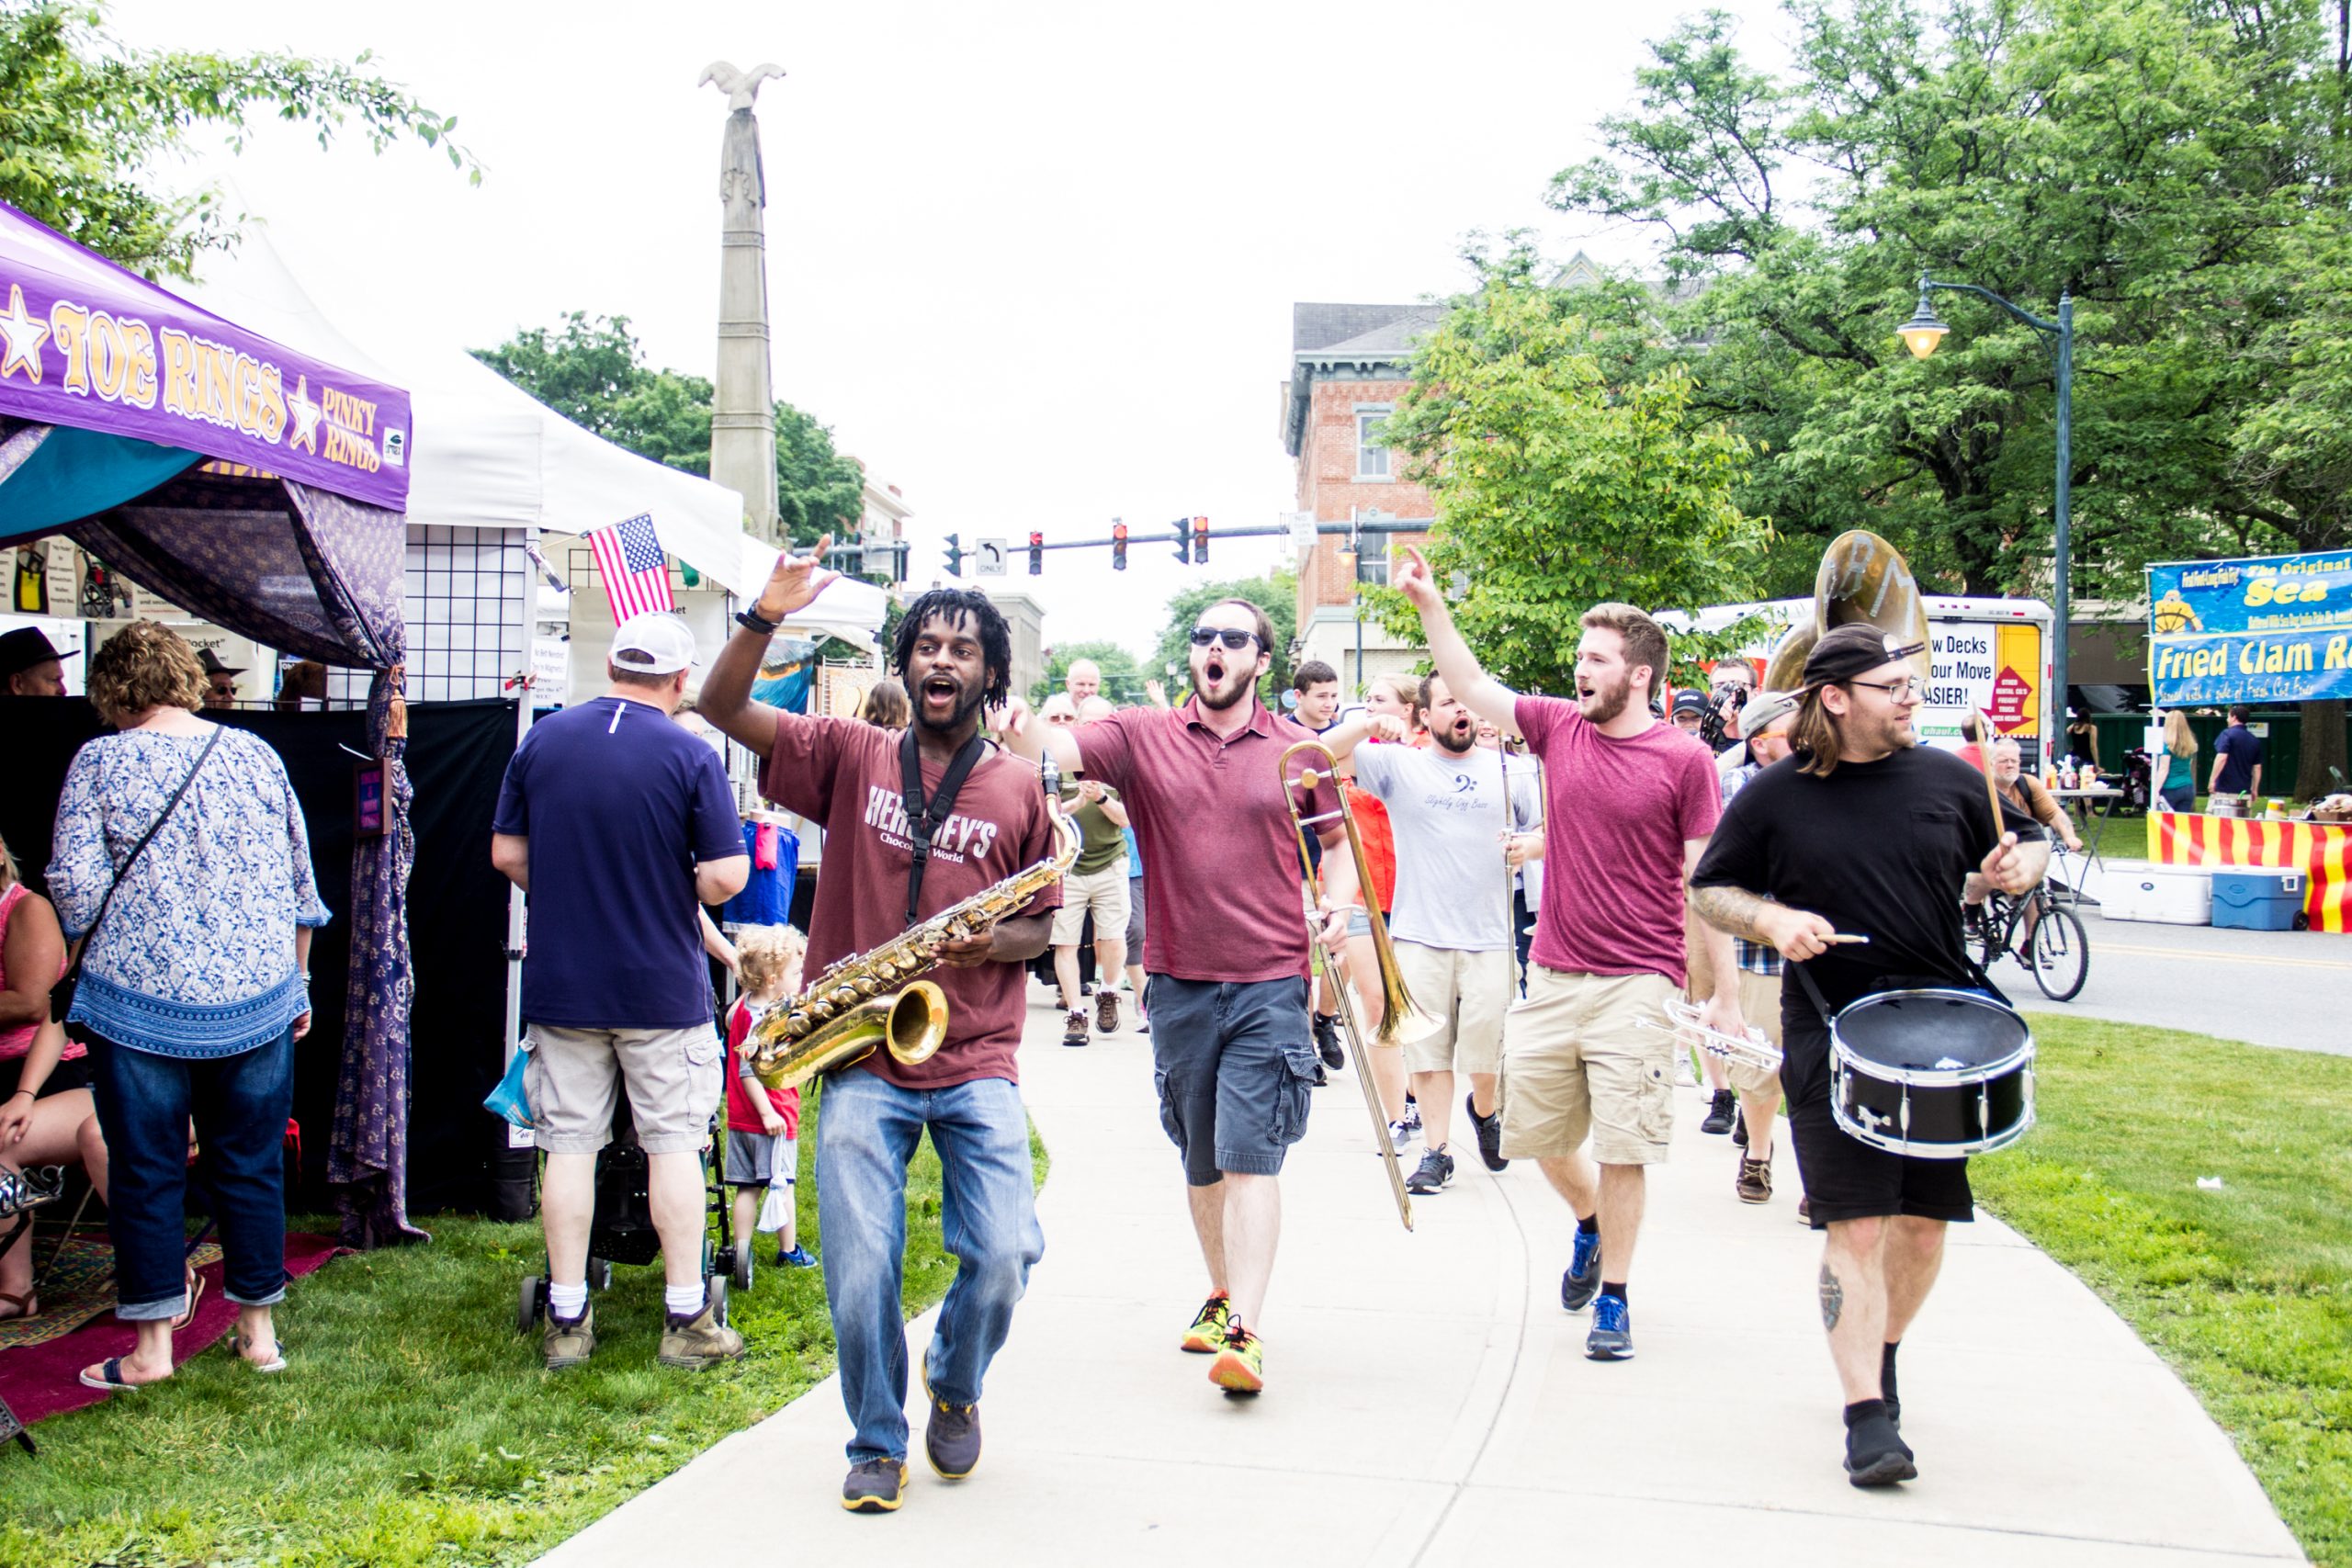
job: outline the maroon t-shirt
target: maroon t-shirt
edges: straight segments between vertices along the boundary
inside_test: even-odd
[[[903,932],[911,846],[903,804],[899,735],[860,720],[779,714],[776,734],[759,782],[766,798],[820,824],[826,830],[803,974],[809,984],[837,960],[883,945]],[[929,856],[918,912],[926,919],[1051,854],[1055,843],[1037,769],[991,745],[964,782]],[[910,1068],[877,1048],[861,1065],[888,1081],[909,1089],[936,1089],[993,1077],[1018,1082],[1016,1055],[1025,1018],[1024,965],[991,962],[973,968],[936,967],[923,976],[942,987],[951,1014],[945,1043],[926,1062]],[[1057,883],[1017,911],[1023,917],[1060,907]],[[945,767],[925,757],[921,772],[926,798],[935,792]]]
[[[1544,765],[1547,796],[1543,888],[1531,960],[1551,969],[1606,976],[1657,974],[1681,985],[1686,976],[1684,841],[1709,837],[1721,815],[1721,791],[1713,757],[1699,739],[1662,722],[1631,739],[1611,739],[1584,718],[1574,703],[1543,695],[1520,695],[1515,705],[1516,725]]]
[[[1086,774],[1119,790],[1142,851],[1147,918],[1144,965],[1152,973],[1194,981],[1252,982],[1308,975],[1309,937],[1306,924],[1297,840],[1276,765],[1283,750],[1316,734],[1252,703],[1251,722],[1227,740],[1203,723],[1196,696],[1173,709],[1128,708],[1073,728]],[[1302,815],[1317,816],[1338,809],[1329,780],[1299,799]],[[1322,761],[1312,753],[1291,761],[1291,777]]]

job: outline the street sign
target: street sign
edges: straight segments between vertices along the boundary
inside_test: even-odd
[[[974,553],[976,576],[1001,576],[1007,574],[1007,540],[1001,538],[980,538],[976,543]]]
[[[1289,525],[1293,547],[1303,550],[1310,550],[1315,547],[1317,537],[1315,514],[1310,510],[1286,513],[1285,520]]]

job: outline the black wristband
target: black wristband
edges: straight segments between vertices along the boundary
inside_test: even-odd
[[[780,628],[780,623],[771,622],[757,613],[756,606],[739,612],[734,618],[739,625],[763,637],[771,637]]]

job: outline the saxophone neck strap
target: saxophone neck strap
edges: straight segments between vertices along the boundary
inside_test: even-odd
[[[947,820],[962,785],[985,750],[986,743],[977,732],[967,740],[948,764],[936,793],[926,803],[921,777],[921,760],[914,726],[902,732],[899,751],[903,803],[909,825],[911,856],[906,898],[905,925],[910,928],[917,924],[920,894],[934,835]]]

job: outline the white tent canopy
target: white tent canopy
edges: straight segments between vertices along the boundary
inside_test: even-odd
[[[409,389],[413,401],[409,523],[578,536],[640,513],[650,516],[664,550],[744,601],[755,597],[773,568],[778,551],[743,530],[741,499],[732,490],[628,452],[573,424],[454,345],[423,341],[400,344],[381,356],[353,343],[321,311],[265,236],[250,230],[235,252],[207,258],[202,281],[184,290],[193,300],[277,341]],[[871,646],[887,605],[883,591],[859,580],[834,581],[793,627]]]

